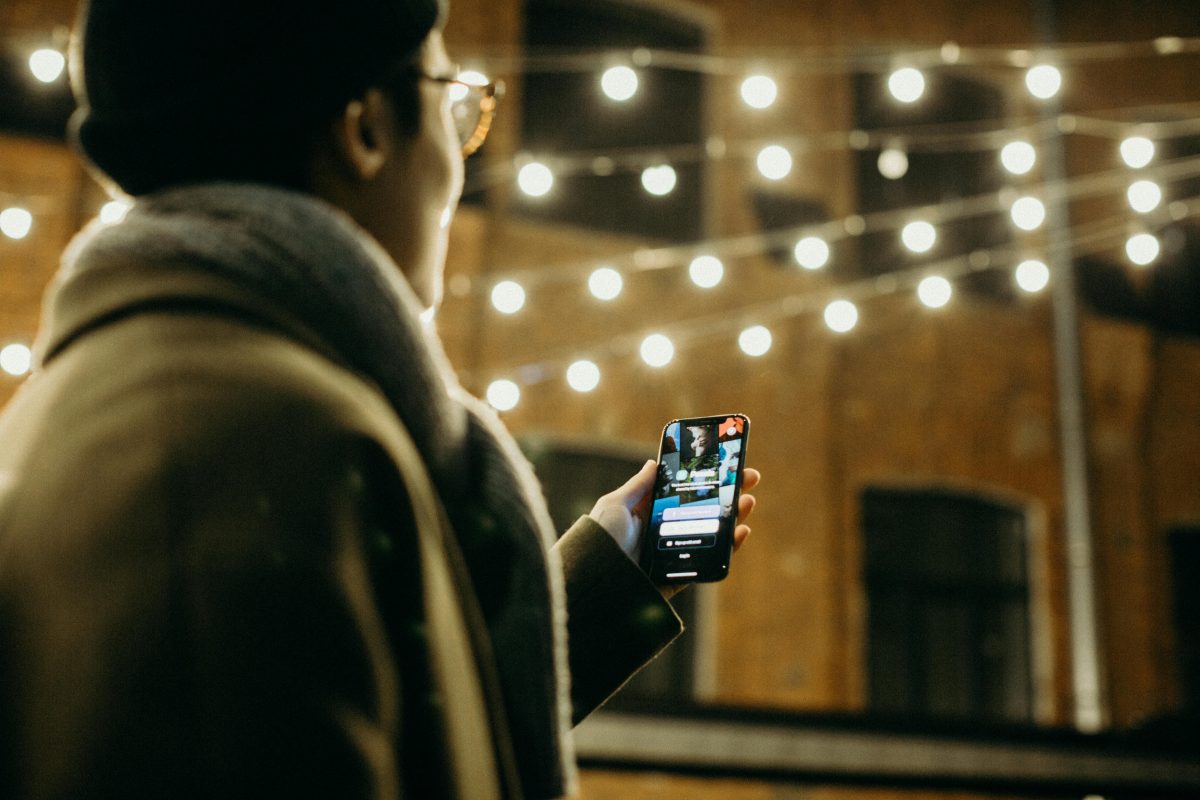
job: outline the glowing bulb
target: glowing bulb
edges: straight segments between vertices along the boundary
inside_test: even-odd
[[[1012,220],[1017,227],[1026,231],[1032,231],[1038,229],[1044,223],[1046,216],[1046,210],[1044,204],[1037,198],[1027,196],[1017,199],[1013,204],[1010,211]]]
[[[1001,150],[1000,157],[1003,167],[1010,173],[1016,175],[1024,175],[1031,171],[1036,164],[1037,156],[1036,150],[1030,143],[1023,141],[1015,141],[1007,144]]]
[[[486,391],[487,402],[499,411],[508,411],[516,407],[520,399],[520,390],[516,383],[505,379],[491,382]]]
[[[647,192],[656,196],[664,196],[673,191],[677,183],[677,173],[670,165],[658,165],[649,167],[643,170],[641,178],[642,185]]]
[[[741,84],[740,91],[743,101],[749,106],[756,109],[765,109],[774,104],[778,95],[778,88],[776,82],[768,76],[762,75],[755,75],[747,78]]]
[[[1054,66],[1042,64],[1033,67],[1028,70],[1025,77],[1026,87],[1035,98],[1046,100],[1052,98],[1058,94],[1061,89],[1063,81],[1062,73]]]
[[[587,360],[580,360],[571,364],[568,368],[566,375],[567,382],[571,388],[578,392],[583,393],[591,392],[598,386],[600,379],[600,370],[596,364]]]
[[[779,180],[785,177],[792,171],[793,161],[791,154],[784,147],[777,145],[771,145],[762,149],[759,153],[756,160],[757,167],[760,173],[769,180]]]
[[[10,207],[0,212],[0,232],[12,239],[19,240],[27,236],[32,227],[33,219],[32,214],[24,208],[18,207]]]
[[[526,299],[526,294],[522,286],[514,281],[507,280],[496,284],[491,294],[492,304],[497,310],[505,314],[514,314],[524,306]]]
[[[914,221],[904,226],[901,233],[902,242],[907,249],[914,253],[921,254],[928,252],[933,248],[937,240],[937,232],[933,225],[925,221]]]
[[[20,377],[29,372],[32,364],[32,353],[28,346],[17,343],[12,343],[0,350],[0,369],[13,376]]]
[[[128,202],[121,200],[111,200],[102,206],[99,213],[99,217],[102,223],[107,224],[115,224],[122,221],[131,207]]]
[[[44,83],[52,83],[60,77],[64,70],[66,63],[65,56],[58,50],[47,48],[37,50],[31,54],[28,64],[32,73],[36,79]]]
[[[926,83],[923,73],[915,68],[908,67],[896,70],[888,77],[888,87],[890,92],[895,99],[903,103],[914,103],[922,97],[925,91]]]
[[[759,325],[744,329],[739,336],[739,346],[743,352],[752,357],[759,357],[768,352],[772,344],[772,336],[769,330],[763,326]]]
[[[644,362],[650,366],[660,368],[670,363],[674,356],[674,347],[670,339],[661,334],[652,334],[645,338],[640,347],[640,355]]]
[[[805,269],[812,270],[820,269],[828,263],[830,256],[830,247],[822,238],[814,236],[809,236],[798,241],[794,249],[794,256],[798,264]]]
[[[1140,213],[1148,213],[1156,208],[1161,204],[1163,197],[1162,189],[1157,183],[1147,180],[1139,180],[1132,184],[1127,191],[1127,199],[1132,209]]]
[[[704,255],[695,258],[689,265],[689,274],[693,283],[702,288],[713,288],[721,282],[724,272],[724,265],[716,256]]]
[[[639,80],[636,72],[628,66],[617,66],[606,69],[601,78],[601,87],[606,96],[615,101],[622,102],[629,100],[636,94],[639,86]]]
[[[909,161],[905,152],[897,148],[889,148],[882,151],[878,157],[877,166],[881,175],[890,180],[897,180],[904,177],[907,173],[909,168]]]
[[[948,280],[940,276],[931,276],[922,280],[918,286],[917,292],[919,300],[927,307],[935,309],[944,307],[951,299],[953,291],[952,286]]]
[[[623,280],[620,273],[610,267],[601,267],[593,272],[589,277],[588,284],[591,294],[598,299],[607,301],[617,298],[623,289]]]
[[[824,311],[824,319],[827,326],[836,333],[845,333],[853,329],[858,321],[858,310],[854,304],[846,300],[835,300],[827,305]]]
[[[1121,156],[1126,165],[1132,168],[1142,168],[1149,164],[1155,156],[1156,147],[1153,141],[1143,136],[1132,136],[1123,140],[1119,147]]]
[[[1049,284],[1050,272],[1046,264],[1037,260],[1030,259],[1022,262],[1017,266],[1014,274],[1017,285],[1024,291],[1030,293],[1036,293],[1041,291]]]
[[[551,191],[554,183],[554,175],[548,166],[540,162],[532,162],[525,165],[519,170],[517,179],[519,188],[527,195],[531,197],[542,197]]]
[[[1146,266],[1153,263],[1159,256],[1161,251],[1161,245],[1157,237],[1148,233],[1141,233],[1131,236],[1126,242],[1126,253],[1131,262],[1139,266]]]

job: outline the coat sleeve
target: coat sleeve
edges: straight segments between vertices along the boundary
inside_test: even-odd
[[[683,624],[674,610],[644,573],[620,548],[598,523],[584,515],[560,539],[555,547],[562,563],[568,610],[568,635],[572,690],[573,722],[578,723],[605,701],[682,632]]]

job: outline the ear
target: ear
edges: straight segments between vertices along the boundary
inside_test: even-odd
[[[370,181],[375,178],[391,156],[395,143],[395,131],[389,106],[382,93],[377,89],[371,88],[361,98],[350,101],[333,121],[331,127],[333,148],[341,167],[359,180]]]

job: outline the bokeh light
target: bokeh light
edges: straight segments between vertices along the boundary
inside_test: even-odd
[[[589,291],[596,298],[605,301],[610,301],[619,296],[623,288],[623,279],[620,273],[610,267],[601,267],[592,272],[588,280]]]
[[[754,357],[760,357],[769,351],[772,344],[772,335],[766,327],[760,325],[756,325],[743,330],[739,336],[738,342],[741,350],[748,355]]]
[[[824,311],[824,320],[827,326],[832,330],[839,333],[846,333],[853,329],[857,324],[859,317],[857,307],[848,300],[835,300],[827,305]]]
[[[669,338],[661,334],[651,334],[644,339],[640,347],[640,356],[647,365],[658,368],[663,367],[670,363],[674,356],[674,346]]]
[[[749,107],[761,110],[768,108],[775,103],[778,95],[778,88],[776,82],[770,77],[763,75],[755,75],[745,78],[740,87],[740,93],[743,100]]]
[[[1000,157],[1003,167],[1010,173],[1014,175],[1024,175],[1030,172],[1036,164],[1037,154],[1033,145],[1028,142],[1018,140],[1007,144],[1001,149]]]
[[[57,50],[49,48],[41,48],[32,53],[28,62],[30,70],[36,79],[47,84],[55,81],[62,75],[66,65],[66,60],[64,54]]]
[[[554,184],[554,174],[546,164],[536,161],[524,165],[518,172],[517,182],[521,191],[528,196],[536,198],[544,196],[550,192]]]
[[[816,236],[808,236],[798,241],[794,249],[794,256],[798,264],[802,267],[809,270],[817,270],[822,268],[828,263],[830,256],[830,247],[824,239]]]
[[[1028,293],[1036,293],[1041,291],[1048,285],[1050,278],[1050,270],[1044,262],[1034,259],[1022,261],[1016,268],[1014,274],[1015,280],[1020,289]]]
[[[905,247],[913,253],[922,254],[928,252],[935,246],[937,239],[937,230],[930,222],[918,220],[905,225],[901,232],[901,240]]]
[[[569,366],[566,375],[568,385],[574,390],[581,393],[591,392],[598,386],[600,379],[600,370],[594,362],[587,360],[579,360]]]
[[[526,294],[524,289],[518,282],[507,280],[496,284],[491,293],[491,301],[496,310],[509,315],[517,313],[524,305],[526,300]]]
[[[520,390],[516,383],[506,379],[502,379],[491,382],[486,391],[486,397],[489,404],[499,411],[508,411],[516,407],[520,400]]]
[[[953,290],[951,283],[942,276],[930,276],[925,278],[919,283],[917,291],[918,297],[922,304],[933,309],[941,308],[948,304],[952,296]]]
[[[638,75],[633,69],[627,66],[614,66],[604,71],[601,77],[601,88],[605,95],[614,101],[623,102],[632,98],[637,92],[639,85]]]
[[[908,104],[916,102],[924,95],[926,84],[925,77],[921,71],[911,67],[895,70],[888,78],[888,88],[893,97],[900,102]]]
[[[721,282],[724,274],[724,265],[717,257],[709,255],[701,255],[692,260],[689,266],[689,276],[696,285],[702,288],[713,288]]]
[[[770,145],[763,148],[759,153],[756,160],[756,164],[760,174],[770,180],[780,180],[785,177],[791,172],[793,165],[793,157],[787,149],[778,145]]]
[[[11,343],[0,350],[0,369],[15,377],[21,377],[30,371],[32,364],[32,351],[27,345],[19,343]]]

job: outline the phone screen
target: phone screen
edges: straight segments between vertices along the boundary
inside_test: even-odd
[[[750,422],[742,413],[673,420],[664,427],[658,462],[658,472],[653,491],[653,503],[643,540],[642,567],[655,583],[708,582],[722,580],[728,572]]]

